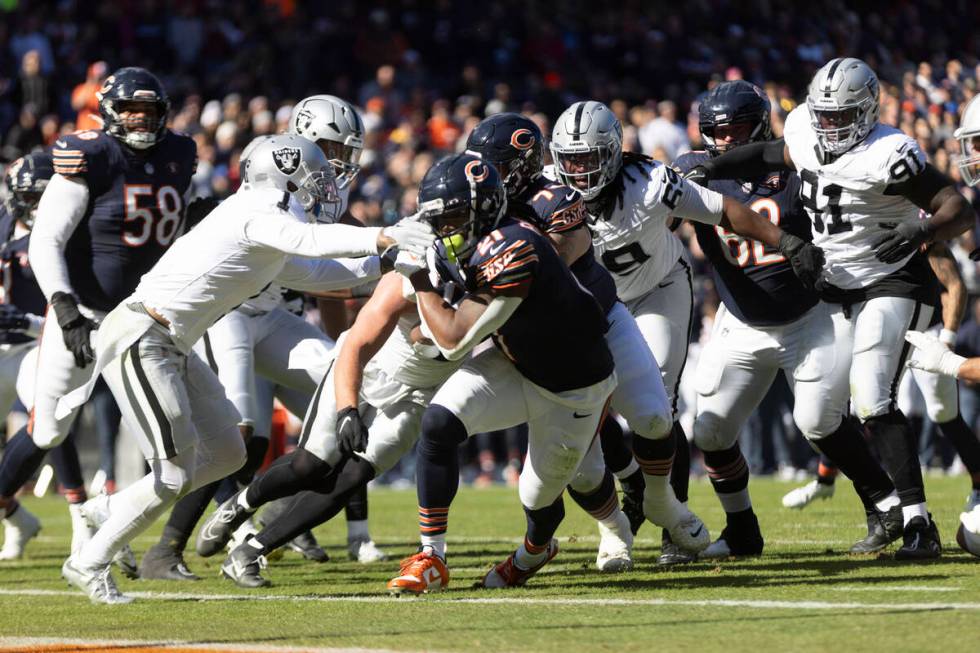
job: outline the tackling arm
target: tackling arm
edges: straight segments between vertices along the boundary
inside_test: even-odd
[[[698,183],[711,179],[753,179],[775,171],[796,170],[783,139],[747,143],[707,161],[691,170],[689,177]]]
[[[955,333],[959,327],[966,309],[967,299],[967,292],[956,262],[948,247],[942,243],[935,243],[928,249],[928,260],[935,274],[945,289],[942,299],[943,334],[940,339],[949,339],[952,333],[952,341],[945,344],[952,345],[955,341]]]
[[[50,181],[39,202],[35,224],[31,234],[28,254],[34,274],[43,293],[50,300],[55,293],[73,294],[73,289],[70,283],[64,252],[66,244],[83,218],[89,201],[88,187],[84,181],[55,174]]]
[[[926,242],[937,240],[948,240],[962,233],[972,226],[976,219],[976,214],[967,199],[956,191],[950,179],[933,166],[927,163],[924,170],[919,174],[888,188],[886,194],[900,194],[920,208],[931,214],[930,218],[922,222],[921,228],[925,231]]]

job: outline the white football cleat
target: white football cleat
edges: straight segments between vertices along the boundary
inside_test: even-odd
[[[633,540],[629,519],[622,511],[617,509],[617,523],[615,528],[611,529],[598,521],[598,526],[600,534],[600,540],[596,562],[597,569],[602,572],[615,573],[627,571],[633,569],[633,561],[631,555]]]
[[[4,541],[3,546],[0,550],[0,560],[14,560],[22,557],[26,543],[38,534],[41,528],[40,521],[21,504],[13,514],[3,519],[4,533]]]
[[[382,550],[370,539],[358,539],[348,539],[348,553],[349,559],[358,561],[359,563],[366,564],[388,560],[388,555]]]
[[[111,565],[106,565],[97,569],[86,569],[76,565],[70,556],[64,563],[62,569],[62,575],[68,582],[87,594],[92,602],[96,604],[125,604],[133,602],[133,598],[122,594],[118,588],[111,574]]]
[[[817,499],[829,499],[834,495],[835,489],[835,484],[827,484],[819,483],[816,479],[805,485],[788,492],[782,499],[782,505],[787,508],[794,509],[803,509]]]
[[[97,531],[110,516],[110,495],[104,492],[81,504],[81,514],[85,517],[93,531]],[[134,579],[139,578],[138,563],[130,545],[126,542],[113,557],[113,561],[127,578]]]
[[[85,544],[90,540],[95,530],[84,514],[82,508],[84,504],[80,503],[68,504],[72,530],[71,545],[70,551],[72,555],[76,554],[81,548]]]

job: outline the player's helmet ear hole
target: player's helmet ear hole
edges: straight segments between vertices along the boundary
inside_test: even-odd
[[[286,185],[287,189],[290,193],[295,193],[298,189],[298,188],[292,181],[288,181]]]

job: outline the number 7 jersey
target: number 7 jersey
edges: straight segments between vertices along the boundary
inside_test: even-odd
[[[918,219],[919,208],[894,190],[894,186],[924,171],[926,157],[914,139],[894,128],[878,123],[864,140],[837,157],[824,159],[811,124],[808,107],[801,105],[791,112],[785,122],[784,139],[791,158],[802,180],[801,197],[812,222],[813,242],[824,250],[826,259],[824,278],[832,285],[845,289],[865,288],[903,268],[913,254],[895,263],[885,263],[878,260],[871,245],[887,229],[892,229],[899,223]]]
[[[196,145],[192,139],[169,131],[157,145],[145,151],[130,150],[106,132],[90,130],[62,136],[56,141],[52,154],[55,173],[85,182],[89,192],[89,203],[85,214],[66,244],[64,254],[72,287],[82,304],[93,309],[109,311],[133,292],[143,274],[147,273],[181,232],[184,212],[184,198],[196,166]]]

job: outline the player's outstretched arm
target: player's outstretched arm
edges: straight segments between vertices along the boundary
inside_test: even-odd
[[[694,167],[685,177],[704,186],[709,179],[754,179],[772,171],[796,170],[783,139],[772,140],[745,144]]]
[[[357,406],[363,370],[368,361],[379,351],[394,329],[403,312],[415,310],[415,305],[403,297],[402,290],[402,276],[392,273],[383,277],[371,298],[364,306],[346,336],[337,356],[334,371],[336,402],[338,409]]]
[[[420,270],[413,273],[410,278],[415,291],[421,319],[426,330],[445,358],[449,360],[460,360],[480,342],[506,323],[529,291],[526,283],[513,288],[506,294],[483,289],[468,295],[463,299],[458,308],[454,308],[444,301],[441,294],[433,287],[425,270]]]
[[[907,331],[905,338],[914,348],[906,364],[908,367],[972,382],[980,382],[980,356],[968,359],[953,352],[946,345],[933,335],[915,331]]]
[[[947,346],[952,346],[955,342],[955,336],[965,312],[968,298],[967,290],[954,257],[945,243],[934,243],[927,252],[930,265],[945,290],[941,296],[943,327],[940,338]]]

